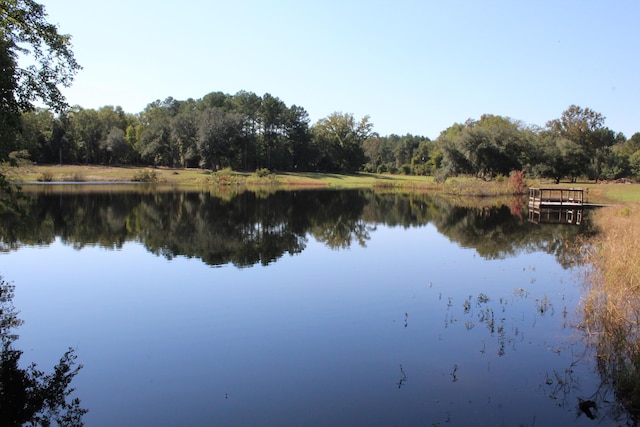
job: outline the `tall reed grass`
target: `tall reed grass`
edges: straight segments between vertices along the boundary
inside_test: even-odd
[[[588,286],[583,308],[585,327],[596,355],[597,366],[603,385],[615,394],[617,405],[613,408],[635,425],[640,422],[640,205],[635,204],[622,207],[610,207],[601,209],[594,216],[599,233],[587,247],[585,258],[590,266],[586,282]]]

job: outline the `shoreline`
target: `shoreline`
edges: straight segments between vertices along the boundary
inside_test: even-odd
[[[400,175],[363,173],[348,174],[313,172],[292,172],[272,173],[260,176],[254,172],[237,172],[226,169],[213,173],[209,170],[189,168],[77,165],[28,165],[16,168],[6,168],[2,171],[11,183],[26,186],[42,184],[47,185],[59,184],[116,185],[162,184],[184,186],[229,187],[241,187],[258,188],[277,187],[281,189],[323,188],[344,189],[371,188],[382,191],[422,191],[435,192],[459,196],[471,196],[486,197],[514,195],[506,177],[499,177],[491,181],[486,181],[471,177],[454,177],[447,179],[445,183],[439,183],[429,176]],[[548,180],[525,180],[529,186],[550,186],[583,188],[587,190],[591,202],[640,203],[640,184],[620,183],[571,182],[552,183]]]

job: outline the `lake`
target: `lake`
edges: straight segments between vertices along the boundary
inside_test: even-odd
[[[602,384],[579,326],[583,270],[578,252],[580,240],[592,233],[587,214],[581,225],[531,223],[520,200],[501,206],[479,200],[476,207],[459,207],[437,196],[420,194],[390,194],[361,190],[313,190],[218,194],[203,190],[164,189],[143,186],[69,185],[26,187],[30,198],[25,222],[3,219],[1,232],[0,275],[15,286],[14,304],[23,322],[14,345],[24,351],[20,364],[36,363],[47,372],[71,346],[84,367],[71,383],[87,412],[84,419],[87,426],[179,426],[332,425],[338,426],[491,425],[588,425],[609,420],[603,412],[591,419],[577,407],[581,399],[590,399]]]

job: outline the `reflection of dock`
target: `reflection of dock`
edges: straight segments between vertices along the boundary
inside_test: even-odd
[[[584,202],[584,192],[582,189],[564,188],[529,188],[529,221],[536,223],[562,223],[575,224],[579,225],[582,221]]]

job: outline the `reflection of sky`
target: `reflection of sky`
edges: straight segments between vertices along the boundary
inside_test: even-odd
[[[332,250],[311,238],[302,254],[286,255],[270,265],[239,269],[230,265],[212,269],[197,259],[178,257],[170,261],[149,253],[138,243],[127,243],[117,252],[90,246],[78,251],[57,241],[47,248],[26,248],[0,256],[0,274],[16,285],[15,304],[25,322],[19,331],[24,364],[35,360],[46,371],[69,346],[76,347],[79,360],[85,367],[74,382],[84,406],[90,408],[86,425],[308,425],[314,422],[326,425],[444,424],[448,417],[456,424],[514,425],[518,424],[578,423],[571,407],[559,408],[542,386],[548,373],[565,371],[572,359],[566,342],[574,331],[560,327],[572,321],[579,296],[571,271],[562,270],[550,255],[535,253],[502,260],[485,261],[472,249],[459,248],[430,226],[409,229],[378,226],[364,248],[354,243],[349,250]],[[482,317],[490,311],[494,314],[494,334]],[[491,299],[483,304],[476,302],[481,292]],[[463,303],[470,297],[470,312],[464,313]],[[583,377],[586,390],[592,384]],[[562,317],[565,305],[569,320]],[[498,356],[502,342],[504,355]]]

